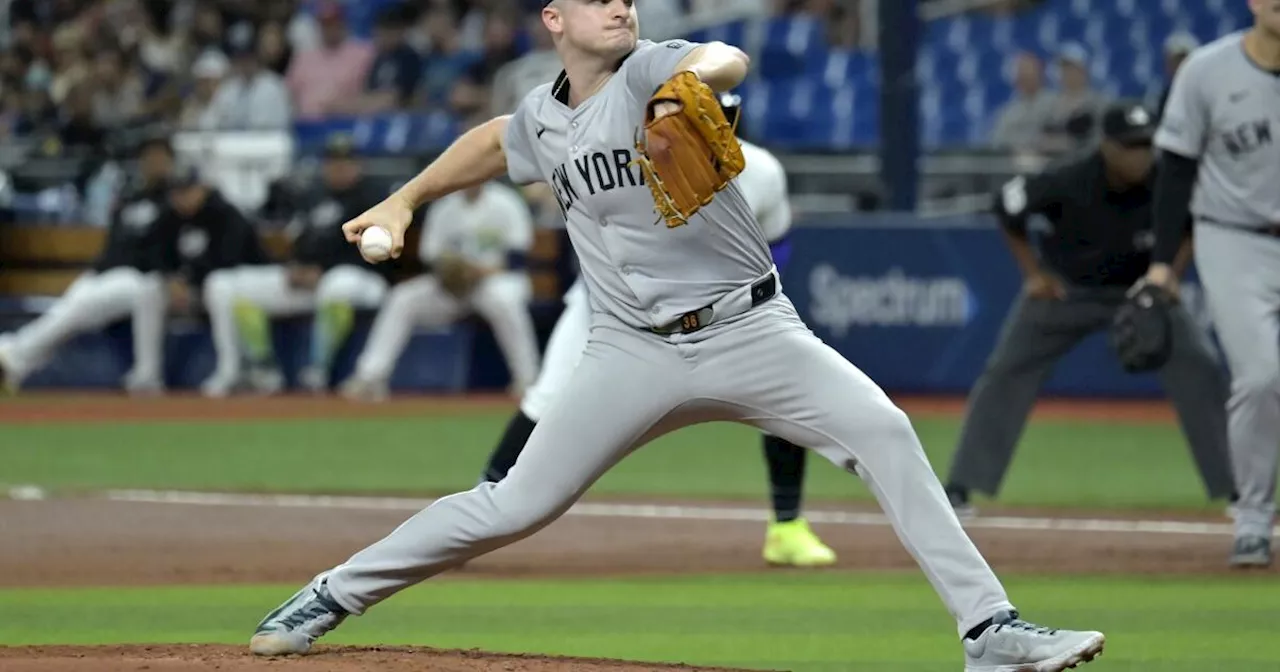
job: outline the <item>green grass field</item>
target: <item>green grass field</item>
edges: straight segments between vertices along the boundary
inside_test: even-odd
[[[412,589],[343,627],[326,644],[407,644],[808,671],[850,670],[923,671],[959,669],[960,653],[950,620],[922,575],[829,573],[615,580],[446,580]],[[506,416],[485,412],[446,417],[358,421],[321,419],[249,422],[21,425],[5,427],[0,449],[0,481],[72,490],[132,487],[253,491],[433,494],[471,486]],[[1088,669],[1180,672],[1280,670],[1280,638],[1270,637],[1280,619],[1280,583],[1264,578],[1188,578],[1003,576],[1014,598],[1035,605],[1030,617],[1063,627],[1090,627],[1108,631],[1108,653]],[[1042,422],[1030,426],[1001,500],[1005,503],[1053,507],[1120,507],[1153,510],[1221,510],[1205,501],[1182,439],[1173,425]],[[0,589],[0,645],[70,643],[243,643],[253,622],[298,586],[98,589]],[[765,499],[764,471],[754,431],[713,424],[676,433],[637,453],[599,483],[593,494]],[[867,493],[854,478],[816,459],[809,478],[810,501],[864,499]],[[916,424],[936,467],[944,470],[959,424],[951,419],[919,419]]]
[[[250,422],[20,425],[7,427],[0,447],[1,481],[71,489],[122,487],[342,493],[446,493],[473,485],[508,416],[502,412],[405,419],[254,421]],[[1044,421],[1030,425],[1000,500],[1011,505],[1205,510],[1218,507],[1206,502],[1183,439],[1175,426],[1158,423],[1095,423]],[[668,436],[635,453],[595,485],[594,494],[760,499],[764,492],[764,468],[756,431],[726,423],[694,427]],[[858,480],[815,457],[807,486],[811,501],[870,498]],[[924,417],[915,423],[935,467],[944,472],[959,428],[957,420]]]
[[[503,582],[443,581],[410,590],[344,626],[324,642],[338,644],[427,644],[438,647],[527,652],[818,672],[857,669],[903,672],[959,669],[960,652],[951,622],[921,576],[823,573],[757,577]],[[1280,586],[1273,581],[1227,580],[1056,579],[1020,577],[1007,581],[1012,594],[1034,596],[1037,615],[1058,625],[1099,628],[1109,633],[1109,648],[1095,669],[1176,672],[1270,672],[1280,660],[1280,639],[1271,636],[1280,616]],[[21,616],[0,620],[0,643],[242,643],[265,607],[287,597],[297,586],[163,589],[21,590],[0,592],[0,613]]]

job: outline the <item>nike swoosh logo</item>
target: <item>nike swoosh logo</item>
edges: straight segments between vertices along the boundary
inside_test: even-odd
[[[536,130],[536,136],[539,140],[543,134],[547,131],[547,127],[543,127]]]

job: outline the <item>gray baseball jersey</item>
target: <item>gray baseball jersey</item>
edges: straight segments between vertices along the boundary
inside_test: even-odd
[[[577,255],[593,306],[636,327],[661,327],[768,273],[773,265],[767,242],[737,183],[732,183],[684,226],[669,230],[654,208],[653,198],[639,167],[633,164],[637,131],[643,124],[645,103],[696,44],[679,40],[657,43],[643,40],[600,91],[575,109],[568,106],[568,84],[565,76],[532,90],[508,123],[504,146],[511,180],[521,184],[544,180],[553,187],[566,218],[566,227]]]
[[[1195,261],[1218,338],[1232,373],[1232,397],[1228,405],[1228,434],[1239,497],[1235,522],[1237,537],[1270,537],[1274,515],[1277,464],[1280,460],[1277,438],[1280,432],[1280,319],[1280,237],[1249,231],[1280,225],[1280,150],[1273,135],[1280,131],[1280,75],[1262,70],[1244,53],[1242,33],[1234,33],[1196,50],[1176,75],[1156,143],[1159,148],[1199,160],[1199,171],[1192,201],[1195,229]]]
[[[1185,62],[1175,77],[1162,123],[1155,139],[1157,147],[1200,161],[1200,171],[1191,209],[1196,218],[1247,228],[1280,223],[1280,169],[1274,135],[1280,132],[1280,77],[1255,65],[1243,51],[1242,33],[1234,33],[1198,49]]]
[[[876,384],[807,328],[786,296],[776,292],[777,279],[765,237],[735,180],[686,225],[670,230],[655,212],[651,193],[631,161],[647,99],[696,45],[678,41],[657,44],[643,40],[602,88],[575,108],[568,107],[568,79],[534,90],[511,119],[505,141],[510,176],[519,182],[547,180],[558,195],[592,300],[590,330],[578,363],[536,426],[507,478],[441,499],[325,576],[332,599],[356,615],[405,587],[531,534],[558,517],[613,465],[654,438],[688,425],[720,420],[747,424],[812,450],[864,479],[964,633],[1010,605],[1003,588],[959,523],[907,417]],[[652,331],[696,310],[711,317],[680,320],[680,330]]]

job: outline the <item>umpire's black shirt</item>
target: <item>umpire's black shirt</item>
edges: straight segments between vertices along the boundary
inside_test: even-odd
[[[1069,159],[1036,175],[1016,178],[1005,185],[995,198],[995,213],[1004,227],[1015,234],[1026,235],[1028,218],[1036,214],[1044,215],[1053,229],[1042,237],[1040,244],[1041,263],[1069,284],[1088,287],[1133,285],[1148,269],[1153,241],[1151,204],[1154,169],[1144,182],[1122,191],[1112,188],[1107,182],[1101,150],[1096,150],[1081,157]]]
[[[193,216],[185,219],[169,207],[163,225],[162,262],[161,271],[182,276],[192,288],[200,288],[208,274],[216,270],[244,265],[268,264],[258,233],[250,221],[233,205],[228,202],[214,189],[210,188],[205,202]]]
[[[159,262],[157,255],[161,226],[161,219],[167,208],[167,192],[163,185],[138,186],[125,193],[112,214],[103,250],[93,265],[94,271],[101,272],[120,267],[131,267],[146,272],[154,270]]]
[[[367,179],[362,179],[346,190],[319,189],[300,200],[301,208],[294,218],[290,227],[294,236],[292,247],[293,261],[300,264],[319,267],[326,271],[340,265],[364,266],[381,273],[387,269],[390,264],[371,265],[362,258],[358,247],[347,242],[341,230],[342,224],[381,202],[386,194]]]

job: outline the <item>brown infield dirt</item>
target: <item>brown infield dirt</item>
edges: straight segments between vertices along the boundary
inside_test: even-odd
[[[85,497],[31,501],[0,500],[0,587],[117,586],[283,582],[299,583],[394,529],[410,512],[121,502]],[[439,577],[445,580],[747,572],[765,570],[759,555],[763,532],[760,522],[612,518],[569,515],[534,536]],[[385,670],[574,672],[707,669],[654,664],[410,648],[317,648],[317,653],[299,658],[267,660],[252,658],[243,647],[202,645],[0,647],[0,670],[7,672],[93,672],[219,670],[223,672]],[[1228,536],[1019,530],[974,528],[971,536],[998,572],[1160,574],[1224,574]],[[316,398],[241,399],[213,402],[184,396],[142,401],[110,395],[48,395],[28,395],[0,406],[0,425],[18,422],[238,420],[302,417],[356,417],[455,413],[510,409],[512,401],[504,398],[405,398],[374,407]],[[841,557],[835,571],[880,570],[915,571],[916,567],[890,528],[882,526],[814,525]],[[1048,402],[1037,407],[1036,418],[1170,422],[1173,418],[1163,403],[1123,402]],[[961,401],[911,399],[900,402],[912,415],[955,414],[963,408]],[[1152,518],[1153,513],[1110,512],[1089,517]]]

